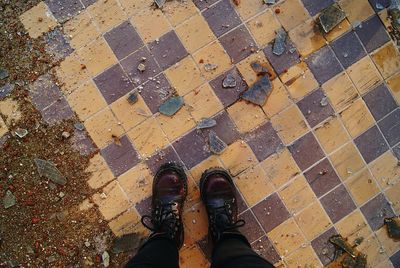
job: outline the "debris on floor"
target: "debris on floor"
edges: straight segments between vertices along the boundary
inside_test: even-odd
[[[15,130],[15,134],[20,138],[24,138],[28,133],[28,130],[22,128],[18,128]]]
[[[223,88],[232,88],[236,87],[237,83],[235,78],[232,74],[228,73],[230,74],[227,74],[222,83]]]
[[[400,240],[400,218],[398,215],[397,217],[387,218],[384,221],[385,224],[387,228],[388,236],[393,239]]]
[[[335,235],[330,238],[329,241],[338,248],[348,253],[351,257],[355,258],[357,254],[351,245],[340,235]]]
[[[390,34],[395,41],[397,45],[398,48],[400,48],[400,0],[391,0],[391,3],[388,9],[388,13],[392,28],[390,32]]]
[[[137,102],[138,100],[138,95],[137,91],[135,91],[129,94],[127,99],[130,104],[133,104]]]
[[[159,111],[160,113],[165,115],[170,116],[174,115],[184,104],[184,102],[183,97],[179,96],[175,96],[170,98],[166,101],[159,107]]]
[[[201,119],[197,125],[198,130],[199,129],[203,129],[210,128],[216,125],[217,124],[215,120],[210,118],[203,118],[202,121]]]
[[[264,105],[268,98],[272,92],[272,85],[269,79],[268,75],[266,75],[262,77],[262,78],[255,82],[253,86],[245,92],[243,93],[242,98],[243,99],[253,103],[261,106]]]
[[[318,19],[321,27],[325,33],[329,33],[332,30],[341,22],[346,18],[346,14],[345,13],[340,7],[337,3],[334,4],[324,9]]]
[[[218,65],[216,64],[208,63],[204,65],[204,67],[205,71],[209,72],[214,70],[218,68]]]
[[[166,2],[166,0],[154,0],[154,2],[158,8],[162,8]]]
[[[226,149],[227,145],[224,141],[219,138],[215,132],[216,131],[211,130],[209,133],[209,139],[210,147],[210,151],[215,154],[220,154]]]
[[[7,190],[3,199],[3,204],[5,209],[6,209],[10,208],[16,204],[16,198],[13,193],[9,190]]]
[[[60,171],[54,166],[54,164],[48,161],[36,158],[34,161],[36,165],[38,172],[41,177],[45,177],[55,183],[61,185],[65,185],[67,182],[66,178],[62,175]]]
[[[333,261],[326,268],[337,268],[341,267],[352,268],[363,268],[367,267],[367,256],[354,248],[359,245],[363,240],[363,238],[356,242],[354,246],[350,245],[347,240],[340,235],[335,235],[329,238],[329,242],[334,245],[336,250],[335,255]]]
[[[276,3],[276,0],[263,0],[264,3],[268,5],[272,5]]]
[[[282,28],[280,28],[280,29],[276,31],[276,36],[273,47],[273,54],[274,54],[278,56],[282,55],[285,52],[286,48],[286,43],[287,35],[286,31]]]
[[[269,72],[266,66],[262,66],[264,65],[262,64],[258,61],[253,61],[255,62],[251,62],[250,65],[254,72],[257,73],[258,76],[263,76],[269,73]]]
[[[2,80],[8,77],[9,77],[9,75],[8,71],[4,69],[0,69],[0,80]]]
[[[104,267],[108,267],[110,263],[110,256],[107,251],[104,251],[102,255],[102,259]]]

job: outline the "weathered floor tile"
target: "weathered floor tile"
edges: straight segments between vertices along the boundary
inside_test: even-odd
[[[395,216],[395,215],[390,205],[385,196],[381,193],[380,193],[363,206],[361,208],[361,212],[362,212],[371,228],[375,231],[379,229],[384,224],[384,220],[385,218],[389,218]]]
[[[329,242],[329,238],[337,233],[334,227],[333,227],[328,230],[316,238],[311,242],[312,247],[323,264],[326,265],[331,262],[334,256],[335,251],[335,247]]]
[[[317,197],[319,197],[323,195],[335,187],[341,182],[338,176],[332,166],[329,162],[328,159],[324,159],[324,160],[306,172],[304,175]]]
[[[393,146],[400,142],[400,110],[399,108],[393,112],[377,124],[388,142],[390,146]]]
[[[357,37],[356,34],[350,31],[350,32],[342,36],[333,42],[332,42],[331,46],[342,65],[346,68],[350,66],[362,58],[366,55],[366,53],[363,48],[361,43]]]
[[[297,164],[302,171],[306,169],[324,157],[324,154],[313,134],[310,132],[299,139],[289,146],[289,150],[291,153]]]
[[[230,32],[223,36],[219,39],[222,45],[232,59],[233,63],[237,63],[251,54],[253,49],[254,51],[256,48],[255,41],[254,41],[246,27],[242,25]]]
[[[239,17],[233,7],[231,1],[227,0],[223,0],[202,12],[202,14],[208,23],[210,27],[214,34],[218,37],[232,29],[238,25],[239,25],[241,21]],[[225,16],[221,16],[222,13]]]
[[[374,160],[385,152],[389,149],[386,143],[384,138],[380,132],[377,126],[374,126],[354,140],[357,147],[366,162],[369,163]]]
[[[377,87],[364,96],[363,98],[365,102],[377,122],[381,119],[386,115],[398,107],[389,90],[385,84],[382,84]]]
[[[346,189],[342,184],[340,186],[321,198],[320,200],[322,205],[334,224],[352,212],[356,207],[351,197]]]
[[[379,17],[375,15],[355,28],[356,33],[360,39],[366,49],[369,53],[373,51],[381,46],[390,40],[390,38],[386,30]]]

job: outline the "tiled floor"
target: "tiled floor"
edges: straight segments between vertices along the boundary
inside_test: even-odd
[[[328,35],[322,35],[315,25],[319,12],[335,1],[331,0],[282,0],[272,6],[264,5],[262,0],[243,0],[238,7],[228,0],[169,1],[162,10],[153,8],[151,0],[46,0],[20,16],[31,37],[50,36],[48,49],[65,58],[55,70],[59,83],[52,82],[49,75],[43,76],[30,87],[32,100],[50,124],[77,114],[100,151],[92,160],[89,171],[94,172],[88,184],[100,192],[92,198],[116,235],[134,231],[143,231],[138,218],[149,210],[152,175],[161,164],[167,161],[181,162],[187,169],[190,190],[184,218],[186,242],[181,254],[182,267],[206,267],[210,254],[205,213],[199,199],[198,183],[202,171],[208,167],[223,166],[232,173],[239,192],[241,217],[248,222],[243,229],[256,251],[272,262],[288,267],[321,267],[329,262],[333,248],[326,241],[333,234],[340,233],[352,242],[359,236],[366,238],[358,249],[367,254],[369,267],[400,267],[400,243],[390,240],[382,226],[383,218],[400,213],[400,56],[387,32],[387,12],[376,3],[388,6],[389,1],[345,0],[337,1],[348,17]],[[257,60],[269,69],[274,90],[264,106],[256,106],[242,101],[239,96],[259,78],[249,65]],[[195,125],[204,117],[214,118],[218,124],[211,128],[229,146],[220,156],[210,153],[208,142],[209,129],[198,130]],[[170,95],[182,95],[186,105],[172,117],[159,114],[158,108]],[[286,52],[279,57],[271,52],[276,31],[283,26],[290,38]],[[236,88],[222,88],[222,81],[229,72],[238,80]],[[131,105],[126,98],[134,89],[139,92],[138,101]],[[214,70],[206,70],[206,64],[218,65]],[[146,66],[144,72],[136,69],[141,62]]]

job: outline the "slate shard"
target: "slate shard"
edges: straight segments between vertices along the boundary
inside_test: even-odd
[[[224,87],[222,88],[232,88],[236,87],[237,83],[235,77],[231,74],[226,74],[228,75],[224,78],[222,86]]]
[[[16,204],[16,198],[13,193],[9,190],[7,190],[3,199],[3,204],[5,209],[6,209],[10,208]]]
[[[286,48],[286,44],[287,34],[284,29],[280,29],[276,31],[276,36],[273,47],[273,54],[274,54],[278,56],[282,55],[285,52]]]
[[[204,65],[204,67],[205,71],[210,72],[208,71],[212,71],[218,68],[218,65],[210,63],[208,63]]]
[[[183,97],[179,96],[175,96],[177,97],[172,97],[170,98],[166,101],[159,107],[159,111],[160,113],[168,116],[172,116],[173,115],[183,106],[184,102]]]
[[[254,84],[250,89],[243,93],[242,98],[243,99],[253,103],[261,106],[265,104],[265,103],[272,92],[272,85],[270,81],[268,76],[264,76],[256,82]]]
[[[137,102],[138,100],[138,94],[135,90],[134,92],[130,93],[127,99],[130,104],[133,104]]]
[[[217,124],[215,120],[210,118],[204,118],[198,123],[197,128],[199,129],[203,129],[210,128],[216,125]]]
[[[265,75],[269,73],[268,69],[259,62],[257,61],[253,61],[255,62],[251,62],[250,65],[254,72],[258,74],[256,75]]]
[[[166,2],[166,0],[154,0],[154,2],[158,8],[162,8]]]
[[[345,12],[341,9],[337,3],[334,4],[324,9],[318,19],[319,23],[321,27],[325,33],[328,33],[347,17],[346,16]]]
[[[276,3],[276,0],[263,0],[264,3],[270,5],[272,5]]]
[[[0,87],[0,100],[10,95],[10,94],[13,90],[14,89],[14,85],[12,85],[8,83],[2,87]]]
[[[80,131],[82,131],[86,128],[85,127],[82,123],[78,122],[76,123],[74,123],[75,130],[76,129]]]
[[[122,236],[115,239],[113,243],[111,251],[115,254],[137,250],[146,238],[138,233],[132,233],[130,234],[126,234]]]
[[[393,239],[399,240],[400,238],[400,218],[398,215],[397,217],[387,218],[384,221],[385,224],[387,228],[388,236]]]
[[[330,236],[329,240],[331,243],[341,250],[342,250],[348,253],[351,257],[355,258],[357,255],[357,253],[351,245],[340,235],[335,235],[331,237]]]
[[[210,147],[210,151],[215,154],[220,154],[226,149],[227,145],[224,141],[219,138],[215,132],[211,130],[209,133],[209,139]]]
[[[61,185],[65,185],[67,182],[66,178],[62,175],[60,171],[54,166],[54,164],[49,161],[44,160],[36,158],[34,161],[37,167],[40,176],[45,177],[55,183]]]
[[[18,128],[15,130],[15,134],[20,138],[24,138],[28,133],[28,130],[20,128]]]
[[[9,74],[7,70],[5,69],[0,69],[0,80],[2,80],[10,76],[9,75]]]

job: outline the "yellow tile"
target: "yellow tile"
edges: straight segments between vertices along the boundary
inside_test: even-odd
[[[8,131],[8,128],[5,123],[1,116],[0,117],[0,138],[5,135]]]
[[[350,135],[354,138],[358,137],[359,135],[363,133],[373,125],[375,121],[366,105],[362,99],[358,99],[347,108],[340,113],[341,118],[344,124]]]
[[[134,208],[125,212],[115,219],[110,222],[108,224],[111,230],[116,236],[120,236],[128,234],[136,233],[142,237],[143,238],[145,238],[145,236],[148,232],[145,228],[141,223],[139,215]]]
[[[225,168],[228,169],[231,175],[234,176],[238,175],[241,172],[252,166],[255,166],[258,162],[253,152],[249,146],[242,140],[239,140],[228,146],[226,150],[219,156]]]
[[[183,214],[183,220],[185,229],[192,239],[195,241],[201,240],[203,238],[208,234],[208,226],[207,213],[205,208],[203,204],[199,203],[195,205],[190,210],[186,210]]]
[[[371,6],[368,0],[339,0],[339,4],[344,11],[345,11],[347,18],[350,22],[353,25],[363,21],[374,14],[374,11]]]
[[[266,102],[262,107],[262,108],[269,118],[275,115],[291,105],[293,103],[292,102],[287,91],[285,87],[282,83],[278,77],[271,82],[273,87],[273,90],[271,94],[268,98]]]
[[[5,116],[4,120],[6,124],[10,127],[13,126],[14,128],[14,123],[16,123],[22,118],[22,114],[20,110],[20,107],[17,101],[10,98],[7,98],[7,99],[0,101],[0,115],[1,113],[4,117]]]
[[[387,257],[386,254],[379,253],[381,252],[381,246],[379,242],[375,236],[371,234],[371,236],[364,239],[363,243],[359,246],[357,248],[359,251],[367,255],[367,263],[369,267],[375,267],[380,263],[384,261]]]
[[[243,133],[248,132],[265,122],[267,119],[267,117],[259,106],[247,102],[242,100],[235,103],[226,110],[238,128],[239,131]]]
[[[274,14],[271,9],[267,9],[266,11],[258,15],[249,21],[247,25],[255,40],[260,47],[264,47],[270,42],[275,39],[276,33],[275,33],[281,26],[279,22]],[[261,0],[256,2],[261,3]]]
[[[193,54],[194,59],[198,65],[205,78],[210,79],[214,78],[226,70],[231,66],[231,60],[219,42],[214,42],[197,51],[197,52]],[[213,64],[218,66],[213,70],[206,70],[205,65],[207,64]]]
[[[302,56],[305,57],[310,54],[317,50],[325,45],[326,41],[322,35],[321,32],[316,24],[313,19],[310,19],[298,26],[289,32],[289,36],[296,46],[296,47]]]
[[[168,143],[168,139],[164,134],[156,119],[152,117],[150,117],[143,122],[136,126],[131,130],[127,134],[133,143],[135,148],[139,151],[140,155],[144,158],[151,156],[155,152],[164,148]]]
[[[289,256],[286,257],[285,260],[289,266],[290,267],[322,267],[320,262],[313,249],[310,245],[305,246],[307,247],[302,247],[293,253]]]
[[[94,189],[97,189],[103,186],[115,178],[113,174],[104,159],[100,154],[96,154],[90,160],[89,165],[86,169],[85,171],[91,174],[89,178],[88,181],[89,186]]]
[[[306,240],[300,229],[293,218],[290,218],[278,226],[268,233],[268,236],[274,244],[280,256],[286,256],[290,254],[294,251],[302,246],[302,244],[306,242]]]
[[[189,108],[190,113],[197,122],[204,118],[210,118],[218,112],[223,109],[223,106],[208,83],[206,83],[198,88],[193,90],[184,96],[185,103]]]
[[[400,182],[398,182],[391,185],[385,190],[385,195],[392,204],[392,206],[397,216],[398,215],[400,214]]]
[[[291,182],[287,185],[281,189],[279,193],[283,201],[288,209],[290,213],[296,213],[303,209],[317,199],[311,188],[309,184],[303,175],[299,175]]]
[[[364,237],[365,238],[371,235],[372,233],[361,212],[357,209],[350,214],[346,217],[337,222],[336,225],[337,230],[342,236],[347,238],[349,243],[353,245],[354,244],[354,240],[360,237]]]
[[[89,79],[89,73],[86,67],[76,53],[73,53],[68,56],[60,63],[59,67],[55,67],[56,74],[61,84],[61,88],[63,92],[67,95],[74,91],[76,88]]]
[[[313,204],[302,211],[295,216],[296,221],[301,229],[308,240],[312,240],[320,234],[329,229],[332,224],[327,214],[318,201],[313,203]]]
[[[138,100],[135,104],[130,104],[127,99],[129,95],[126,95],[111,104],[110,107],[113,112],[118,120],[126,130],[128,130],[142,122],[152,115],[151,111],[147,106],[142,97],[138,94]]]
[[[89,44],[77,51],[78,56],[83,62],[83,63],[91,75],[94,76],[100,73],[112,65],[117,63],[117,60],[111,49],[103,38],[100,37],[93,42]]]
[[[259,51],[259,52],[251,54],[251,55],[240,62],[236,65],[243,78],[249,86],[252,86],[256,81],[260,79],[260,78],[252,68],[250,63],[257,62],[263,66],[268,70],[269,74],[271,74],[270,79],[275,79],[276,75],[272,67],[268,61],[265,55],[262,51]]]
[[[349,141],[349,137],[344,128],[341,122],[337,117],[332,117],[329,121],[325,122],[322,126],[317,128],[315,131],[315,133],[322,146],[325,151],[329,154],[344,144]]]
[[[364,57],[364,58],[350,66],[347,70],[347,72],[353,82],[358,90],[360,94],[366,93],[377,86],[382,80],[380,75],[369,56]]]
[[[196,51],[216,39],[215,35],[212,32],[202,15],[199,14],[192,17],[176,28],[176,32],[185,47],[190,54]]]
[[[113,141],[113,137],[117,137],[121,136],[124,132],[123,128],[119,125],[116,119],[108,107],[103,110],[99,112],[85,121],[84,124],[91,137],[95,143],[99,148],[103,148],[107,143]]]
[[[172,26],[176,26],[194,15],[198,12],[196,7],[193,3],[192,1],[169,1],[171,2],[166,2],[162,10],[172,25]]]
[[[197,183],[199,183],[203,172],[209,168],[222,167],[222,163],[218,155],[211,155],[206,159],[201,162],[191,169],[190,172]]]
[[[209,265],[208,261],[207,260],[204,256],[202,252],[196,245],[189,246],[191,247],[186,248],[180,252],[179,262],[179,266],[182,268],[190,268],[197,267],[199,268],[204,267],[208,267]]]
[[[237,6],[235,6],[237,11],[243,20],[246,20],[253,16],[262,11],[266,8],[265,4],[261,1],[255,0],[245,0],[247,1],[243,2]]]
[[[261,163],[261,167],[262,166],[266,172],[268,178],[269,178],[276,188],[279,188],[286,183],[291,179],[300,173],[300,170],[297,165],[289,151],[286,148],[270,156]]]
[[[397,104],[400,105],[400,73],[391,77],[387,82],[387,84],[396,100],[397,100]]]
[[[330,100],[332,105],[334,109],[338,112],[347,107],[359,97],[357,90],[348,76],[345,72],[344,72],[334,77],[322,85],[322,89],[323,89]]]
[[[127,16],[117,1],[118,0],[101,0],[88,7],[88,11],[92,16],[94,21],[99,28],[102,33],[104,33],[109,30],[113,27],[121,23],[128,18]]]
[[[153,178],[148,167],[144,164],[140,163],[123,174],[118,177],[118,181],[120,186],[124,191],[131,202],[135,204],[145,199],[150,196],[152,192],[152,188]]]
[[[67,99],[72,108],[77,114],[82,121],[86,120],[86,119],[99,111],[107,106],[107,105],[103,97],[91,79],[85,83],[80,86],[67,97]]]
[[[96,39],[100,34],[95,25],[92,19],[87,11],[84,11],[79,14],[68,21],[63,25],[64,33],[69,36],[70,40],[70,44],[74,49],[78,49],[82,47],[92,41]]]
[[[349,22],[345,19],[340,23],[333,29],[327,34],[324,35],[327,41],[331,42],[340,36],[349,31],[351,26]]]
[[[40,2],[39,4],[33,7],[21,15],[19,18],[27,31],[32,38],[36,38],[56,27],[58,24],[48,7],[44,2]]]
[[[292,97],[297,100],[302,98],[309,93],[318,87],[319,85],[317,81],[312,73],[309,69],[305,62],[302,62],[289,68],[287,72],[282,74],[281,75],[282,82],[286,85],[289,92]]]
[[[381,188],[385,189],[391,186],[400,181],[400,166],[398,165],[398,161],[391,151],[388,151],[382,155],[369,164],[372,173],[376,179]]]
[[[182,60],[178,63],[172,66],[165,71],[165,74],[170,82],[172,87],[175,89],[179,96],[183,96],[192,90],[200,86],[205,81],[202,75],[200,70],[190,55]]]
[[[400,246],[400,240],[396,240],[389,237],[387,233],[387,229],[384,225],[383,227],[379,229],[376,233],[378,240],[382,246],[382,250],[389,256],[391,256],[397,252],[399,250]]]
[[[119,0],[120,3],[124,10],[131,16],[136,14],[144,9],[150,9],[151,7],[154,3],[154,1],[150,0]]]
[[[304,118],[299,109],[296,105],[292,105],[292,106],[285,110],[279,114],[271,118],[271,120],[273,127],[277,132],[281,138],[283,142],[287,145],[293,142],[308,132],[308,128],[304,119]]]
[[[343,182],[353,174],[360,170],[364,167],[364,163],[356,147],[350,142],[340,149],[331,155],[330,158],[334,167]]]
[[[305,9],[300,0],[287,0],[280,2],[277,6],[276,4],[275,10],[278,9],[281,11],[277,13],[277,16],[279,20],[287,31],[289,31],[299,25],[305,21],[310,18],[308,11]]]
[[[156,117],[162,129],[167,136],[170,142],[171,142],[190,130],[196,126],[196,124],[194,120],[189,113],[188,107],[184,106],[175,114],[171,117],[167,116],[161,114]]]
[[[113,181],[104,188],[101,193],[97,193],[93,195],[93,199],[94,203],[98,206],[99,210],[106,220],[109,220],[120,214],[125,211],[131,206],[128,200],[120,187],[117,182],[118,181]]]
[[[138,13],[132,17],[133,24],[136,26],[137,30],[145,42],[148,43],[155,40],[160,37],[164,34],[168,32],[171,28],[167,19],[160,9],[156,9],[150,8],[152,9],[145,9]]]
[[[354,201],[360,206],[370,199],[378,193],[381,192],[380,191],[372,175],[369,170],[365,168],[361,171],[351,176],[346,182],[347,187],[352,195]]]
[[[391,41],[388,44],[382,47],[372,54],[372,58],[383,77],[385,79],[396,73],[400,71],[400,56],[399,52]]]
[[[234,181],[249,206],[253,206],[254,205],[274,191],[272,184],[269,181],[264,170],[263,170],[259,164],[246,170],[236,177],[234,177]]]

